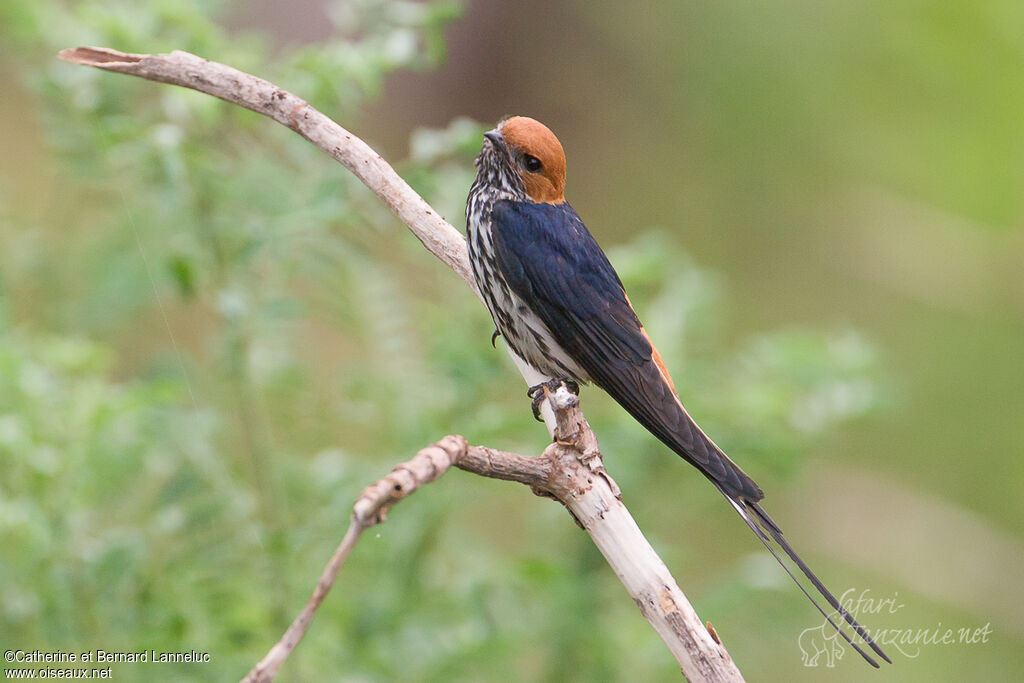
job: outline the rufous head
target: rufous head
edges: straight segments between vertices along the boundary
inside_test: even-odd
[[[521,182],[523,190],[532,201],[540,203],[560,203],[565,201],[564,194],[566,171],[566,160],[562,146],[550,129],[540,122],[528,117],[515,116],[502,121],[497,128],[484,134],[492,146],[503,155],[506,166],[505,170],[515,174]]]

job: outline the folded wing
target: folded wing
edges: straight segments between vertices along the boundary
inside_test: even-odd
[[[503,201],[495,202],[491,214],[492,237],[500,270],[513,290],[549,328],[558,343],[595,381],[649,431],[706,475],[728,494],[756,502],[764,496],[759,487],[708,438],[685,411],[657,354],[627,298],[617,274],[574,210],[567,204],[543,204]]]

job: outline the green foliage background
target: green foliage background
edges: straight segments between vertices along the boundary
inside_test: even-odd
[[[5,158],[0,173],[0,645],[3,649],[207,651],[211,664],[113,667],[120,680],[231,680],[258,660],[299,609],[344,530],[351,505],[361,488],[445,433],[459,432],[478,443],[535,454],[546,444],[504,352],[489,347],[490,318],[468,290],[427,253],[357,180],[294,134],[258,116],[200,94],[59,63],[55,51],[82,43],[148,53],[181,48],[256,73],[298,94],[359,134],[361,124],[394,146],[384,124],[417,118],[415,102],[385,113],[378,98],[444,64],[446,36],[459,27],[457,5],[363,0],[330,4],[327,38],[297,46],[276,42],[273,30],[238,29],[237,8],[218,2],[7,0],[0,8]],[[387,523],[362,541],[280,680],[673,680],[677,668],[589,542],[560,509],[512,486],[452,473],[397,508]],[[884,528],[859,529],[849,543],[867,550],[861,560],[816,547],[810,518],[830,518],[828,506],[800,507],[821,473],[806,464],[835,452],[855,464],[848,433],[881,434],[899,424],[917,390],[910,377],[901,388],[899,350],[882,350],[840,316],[808,316],[744,331],[734,321],[761,306],[726,275],[697,265],[656,210],[629,234],[599,234],[668,363],[692,414],[770,491],[769,506],[838,593],[849,585],[907,597],[901,615],[864,617],[875,628],[994,625],[989,644],[925,650],[877,676],[894,680],[995,679],[1020,666],[1021,624],[987,612],[987,597],[944,600],[929,577],[893,570],[878,534],[928,554],[936,542]],[[802,668],[796,638],[817,620],[713,491],[595,390],[583,399],[628,504],[689,594],[752,680],[857,680],[870,673],[849,655],[836,670]],[[734,226],[760,218],[768,196],[783,218],[820,215],[821,205],[795,210],[788,197],[829,196],[827,183],[806,170],[819,117],[792,114],[805,96],[799,41],[754,92],[784,101],[754,122],[735,86],[757,57],[765,17],[728,5],[661,20],[719,27],[719,54],[651,55],[659,40],[629,42],[627,59],[659,61],[694,87],[649,97],[668,113],[682,97],[702,98],[708,113],[703,152],[717,161],[700,179],[710,199],[679,198],[686,212],[725,224],[711,259],[744,242]],[[874,182],[922,194],[943,208],[1020,229],[1019,194],[988,194],[983,173],[1018,148],[951,122]],[[397,169],[458,227],[481,131],[505,111],[474,111],[486,123],[453,113],[436,129],[416,125]],[[619,166],[582,149],[578,188],[601,173],[623,174],[621,195],[585,196],[579,204],[609,224],[650,186],[656,208],[658,185],[627,155]],[[964,182],[909,184],[922,158],[941,147]],[[878,482],[934,465],[925,452],[885,471],[895,449],[882,443],[873,454]],[[899,139],[876,129],[839,155],[852,168]],[[621,36],[601,27],[625,19],[603,4],[593,12],[589,29],[604,36],[604,54],[622,53]],[[949,46],[942,33],[895,56],[927,63]],[[1019,492],[1019,442],[1007,431],[1006,475],[999,482]],[[975,505],[993,526],[1020,529],[1019,500],[1012,511]],[[864,501],[867,510],[920,493],[868,487],[892,498]],[[1001,572],[976,566],[965,570],[987,585],[1005,585]],[[795,31],[793,8],[772,18],[772,31]],[[998,552],[1012,558],[1020,538],[995,534]],[[789,176],[761,177],[765,159],[780,159]],[[914,332],[919,339],[946,329],[935,322]],[[749,201],[724,209],[731,188]],[[1001,321],[1019,341],[1019,318]],[[684,171],[663,162],[663,178]],[[875,96],[878,83],[853,83]]]

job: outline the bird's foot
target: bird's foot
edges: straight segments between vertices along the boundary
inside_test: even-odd
[[[530,387],[527,392],[527,396],[532,399],[531,407],[534,416],[537,421],[544,421],[541,415],[540,410],[541,403],[547,398],[548,393],[552,393],[562,386],[575,395],[579,396],[579,386],[577,382],[569,379],[552,379],[545,382]]]

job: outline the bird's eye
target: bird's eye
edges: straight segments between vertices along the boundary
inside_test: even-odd
[[[524,161],[526,169],[530,172],[534,173],[539,172],[542,168],[542,162],[536,157],[528,154],[524,156]]]

